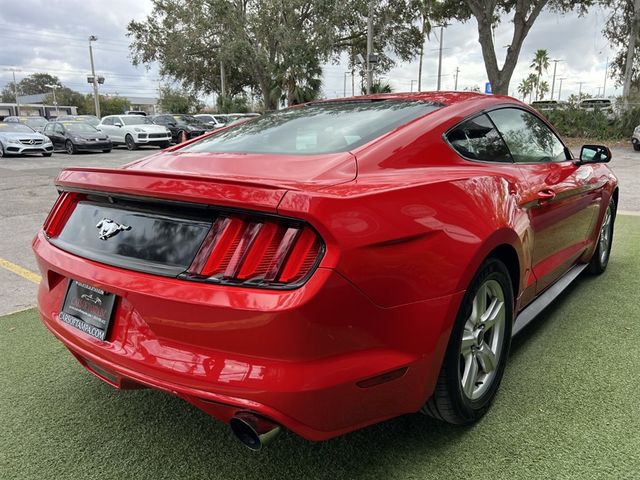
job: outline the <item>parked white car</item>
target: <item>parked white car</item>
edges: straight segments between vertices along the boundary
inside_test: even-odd
[[[609,121],[612,122],[616,120],[616,115],[613,104],[610,99],[602,98],[593,98],[580,101],[578,108],[582,110],[589,111],[594,111],[598,110],[602,112]]]
[[[148,117],[137,115],[112,115],[103,117],[100,123],[96,128],[108,135],[114,145],[119,144],[125,144],[129,150],[134,150],[143,145],[153,145],[165,148],[171,144],[171,132],[164,126],[155,125]]]
[[[634,129],[634,131],[632,137],[632,144],[635,151],[640,151],[640,125]]]
[[[211,126],[215,129],[219,128],[224,127],[227,122],[226,118],[222,117],[221,115],[205,114],[195,114],[194,117],[200,121],[205,123]]]

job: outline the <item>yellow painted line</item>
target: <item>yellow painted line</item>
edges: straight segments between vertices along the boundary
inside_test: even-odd
[[[27,280],[37,284],[39,284],[41,280],[41,276],[31,271],[9,261],[2,258],[0,258],[0,267],[5,269],[26,279]]]

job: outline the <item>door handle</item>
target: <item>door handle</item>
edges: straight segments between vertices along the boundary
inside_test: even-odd
[[[545,189],[538,192],[537,195],[539,202],[540,203],[547,202],[553,200],[556,196],[556,192],[551,189]]]

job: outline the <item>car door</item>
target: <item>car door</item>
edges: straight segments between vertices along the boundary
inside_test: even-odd
[[[58,143],[59,145],[55,129],[55,123],[48,123],[45,127],[43,133],[45,135],[50,139],[53,145],[54,149],[60,148],[58,147]]]
[[[61,149],[65,147],[66,138],[65,134],[65,130],[62,124],[58,123],[55,123],[54,128],[55,141],[54,142],[54,148]]]
[[[100,131],[108,135],[112,142],[115,141],[115,138],[113,129],[115,128],[113,125],[113,117],[105,117],[97,127]]]
[[[505,140],[513,158],[527,180],[527,189],[521,193],[521,206],[528,210],[531,232],[533,237],[532,270],[537,280],[536,293],[543,291],[571,268],[586,249],[589,234],[598,209],[598,193],[590,181],[593,177],[592,166],[576,166],[569,151],[546,123],[529,111],[519,108],[510,107],[493,110],[488,114]]]

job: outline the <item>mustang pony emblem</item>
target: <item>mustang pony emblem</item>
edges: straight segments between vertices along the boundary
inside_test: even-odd
[[[100,240],[105,240],[117,234],[121,231],[131,230],[130,226],[118,223],[108,218],[103,218],[96,226],[96,228],[100,229],[99,236]]]

